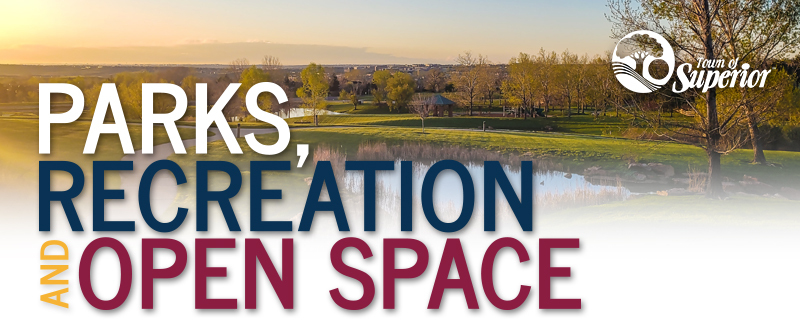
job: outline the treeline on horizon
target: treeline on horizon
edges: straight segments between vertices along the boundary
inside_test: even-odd
[[[669,84],[655,94],[635,94],[623,88],[615,78],[610,66],[610,54],[590,56],[565,52],[559,53],[542,49],[536,54],[521,53],[504,64],[491,63],[486,57],[466,52],[458,56],[455,64],[428,67],[424,70],[409,70],[408,66],[374,71],[364,67],[335,72],[313,63],[301,71],[284,68],[277,57],[265,56],[259,64],[251,64],[247,59],[236,59],[217,73],[201,73],[190,67],[170,67],[155,71],[121,72],[109,77],[71,76],[43,77],[0,77],[0,103],[38,103],[38,84],[44,82],[61,82],[76,85],[85,93],[87,118],[92,114],[102,83],[115,83],[127,120],[141,119],[141,83],[173,83],[185,89],[191,106],[185,119],[193,119],[196,83],[207,83],[209,105],[213,105],[230,83],[241,83],[238,93],[222,110],[227,117],[247,117],[243,101],[245,92],[256,83],[270,81],[282,86],[290,99],[289,103],[279,104],[267,93],[258,98],[263,110],[286,116],[291,108],[302,107],[316,111],[325,109],[333,96],[351,103],[357,111],[365,96],[370,95],[373,103],[387,107],[392,113],[406,113],[415,93],[437,93],[453,100],[468,115],[486,111],[508,111],[515,117],[521,118],[559,115],[568,118],[575,114],[592,114],[600,123],[605,116],[621,117],[631,124],[627,137],[677,140],[692,143],[693,134],[674,134],[665,138],[658,130],[662,118],[672,124],[697,122],[692,117],[702,106],[702,101],[692,89],[681,95],[672,93]],[[800,150],[800,92],[797,88],[800,57],[774,63],[770,78],[773,84],[767,88],[773,101],[779,101],[757,116],[765,146],[770,149]],[[156,96],[155,112],[169,112],[175,103],[169,95]],[[721,102],[735,99],[736,93],[731,90],[720,90]],[[747,126],[730,136],[737,138],[747,137]],[[68,97],[53,97],[53,102],[66,101]]]

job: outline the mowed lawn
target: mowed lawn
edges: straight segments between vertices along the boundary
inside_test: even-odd
[[[487,130],[504,130],[565,133],[617,137],[622,137],[623,133],[631,127],[628,120],[611,116],[595,118],[589,115],[575,115],[571,117],[527,118],[495,117],[477,116],[439,117],[430,117],[425,119],[425,128],[469,129],[473,130],[482,129],[485,123]],[[347,114],[334,115],[318,115],[319,126],[374,126],[416,128],[422,128],[422,123],[420,117],[406,113],[377,114]],[[307,116],[285,119],[291,128],[305,128],[313,126],[313,116]],[[229,122],[230,127],[234,129],[238,126],[245,128],[273,128],[271,124],[258,121]],[[194,126],[194,121],[178,121],[180,125]]]
[[[613,116],[596,118],[589,115],[576,115],[571,117],[529,118],[493,117],[477,116],[439,117],[430,117],[425,119],[425,127],[438,128],[469,129],[482,129],[485,122],[487,129],[504,130],[547,131],[595,135],[618,136],[629,127],[628,121]],[[389,114],[365,114],[329,115],[322,115],[318,117],[320,126],[390,126],[416,128],[422,128],[421,119],[415,115],[405,113]],[[313,120],[310,116],[287,119],[291,127],[306,126]]]
[[[385,114],[398,113],[396,112],[390,111],[387,105],[383,105],[375,104],[371,102],[365,102],[361,104],[356,108],[352,104],[344,102],[335,102],[330,104],[325,108],[330,111],[339,113],[358,114]]]

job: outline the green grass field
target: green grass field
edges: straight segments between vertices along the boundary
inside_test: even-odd
[[[607,117],[596,119],[589,115],[575,115],[570,118],[562,117],[520,119],[522,118],[485,117],[481,116],[437,117],[425,118],[425,128],[474,129],[481,129],[485,121],[487,129],[569,133],[618,137],[628,128],[629,122],[623,118]],[[364,113],[337,115],[318,115],[319,126],[377,126],[415,128],[422,128],[420,117],[408,113],[370,114],[365,111]],[[286,119],[290,127],[296,128],[313,126],[313,116],[308,116]],[[265,123],[256,121],[257,122],[229,122],[230,128],[235,129],[238,123],[242,128],[268,128],[273,126]],[[194,121],[180,121],[177,123],[181,125],[194,126]]]
[[[6,117],[19,118],[38,118],[39,108],[38,102],[26,102],[22,103],[0,103],[0,118]],[[52,112],[57,113],[65,112],[72,107],[72,102],[52,102],[51,105]]]
[[[45,160],[51,161],[62,160],[75,162],[82,168],[87,176],[91,175],[92,162],[118,160],[124,156],[119,139],[116,135],[101,135],[95,155],[88,155],[82,154],[89,128],[90,122],[86,121],[81,121],[69,124],[56,124],[51,126],[51,154],[45,155],[38,154],[39,132],[37,119],[0,118],[0,175],[0,181],[13,181],[30,183],[38,178],[38,162]],[[135,125],[128,126],[135,150],[141,149],[141,126]],[[154,144],[161,144],[169,141],[164,128],[156,128],[154,132]],[[182,128],[178,130],[183,139],[190,139],[195,137],[195,130]]]
[[[518,118],[486,117],[479,116],[443,117],[430,117],[425,120],[425,127],[436,128],[471,129],[481,129],[485,121],[487,129],[492,128],[496,130],[552,131],[556,132],[595,135],[618,136],[628,127],[628,122],[620,118],[610,117],[599,119],[586,115],[576,115],[571,118],[562,117],[546,118],[532,118],[524,119]],[[324,115],[319,117],[320,126],[388,126],[422,128],[421,119],[411,114],[398,114],[380,115],[359,114],[355,115]],[[290,126],[300,126],[307,125],[310,117],[288,119]]]
[[[389,110],[388,106],[384,105],[373,104],[372,102],[365,102],[361,104],[355,110],[353,105],[349,103],[335,102],[329,104],[326,109],[330,111],[339,113],[358,114],[387,114],[398,113]]]

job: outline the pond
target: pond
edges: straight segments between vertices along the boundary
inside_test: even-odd
[[[310,109],[302,108],[291,108],[289,112],[288,116],[284,114],[279,113],[279,117],[280,116],[285,119],[294,118],[313,115],[313,113]],[[343,115],[343,113],[339,113],[326,110],[319,110],[319,115]]]
[[[592,184],[581,175],[550,170],[534,169],[534,202],[537,207],[558,208],[598,204],[627,199],[631,194],[630,190],[620,185],[612,186]],[[433,198],[436,202],[435,207],[443,219],[450,217],[456,218],[463,201],[463,187],[459,176],[453,171],[446,170],[439,174],[434,185]],[[401,179],[400,178],[401,160],[395,160],[395,171],[377,172],[376,177],[376,184],[379,206],[386,211],[393,212],[399,204]],[[464,165],[471,175],[475,191],[475,209],[484,209],[483,201],[484,167],[482,163],[469,162]],[[419,201],[424,177],[434,163],[414,162],[412,189],[414,198]],[[356,171],[346,171],[343,176],[341,188],[353,193],[363,192],[363,173]],[[504,165],[504,170],[515,191],[519,192],[521,181],[521,171],[518,166]],[[503,199],[501,191],[496,186],[498,198]]]

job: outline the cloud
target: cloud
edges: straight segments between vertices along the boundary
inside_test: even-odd
[[[262,41],[252,42],[223,43],[214,41],[205,42],[193,41],[189,43],[170,46],[91,47],[57,47],[28,45],[12,48],[0,49],[0,63],[13,64],[224,64],[238,58],[247,58],[253,63],[257,63],[265,55],[277,56],[286,65],[300,65],[312,62],[324,64],[397,64],[420,63],[442,63],[446,60],[403,57],[369,51],[365,48],[360,48],[333,46],[271,43]]]

